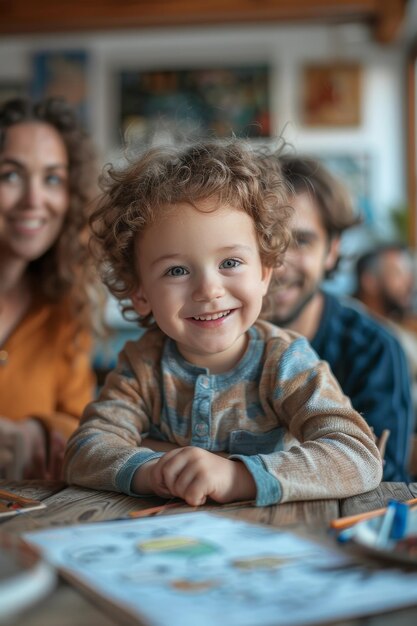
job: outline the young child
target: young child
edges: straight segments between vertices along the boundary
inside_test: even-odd
[[[288,215],[282,181],[278,173],[263,171],[263,161],[237,140],[224,143],[208,142],[179,149],[153,148],[123,171],[111,170],[106,192],[91,221],[105,283],[121,301],[130,299],[142,325],[150,327],[141,339],[126,344],[97,401],[87,406],[79,428],[69,441],[65,462],[66,481],[93,488],[143,495],[152,493],[166,498],[180,497],[193,506],[203,505],[208,497],[220,503],[255,498],[257,506],[287,501],[345,497],[374,489],[381,479],[382,462],[368,426],[341,391],[325,363],[320,361],[303,337],[257,320],[273,269],[282,257],[288,242]]]

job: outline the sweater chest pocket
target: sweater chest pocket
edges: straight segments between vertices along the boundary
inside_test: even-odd
[[[229,445],[229,454],[236,454],[253,455],[256,454],[269,454],[273,452],[284,450],[284,443],[287,432],[285,428],[281,427],[277,427],[273,429],[265,432],[251,432],[243,430],[238,430],[230,432]]]

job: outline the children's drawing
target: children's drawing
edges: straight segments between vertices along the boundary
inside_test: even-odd
[[[25,538],[42,549],[46,559],[83,586],[104,597],[133,616],[140,616],[154,626],[210,626],[223,622],[226,615],[228,626],[297,626],[345,619],[358,615],[391,609],[417,600],[417,575],[393,570],[378,571],[365,569],[351,561],[346,554],[288,532],[202,512],[74,526],[29,533]]]
[[[145,554],[159,554],[167,556],[176,556],[183,557],[187,556],[196,557],[207,555],[217,551],[220,549],[210,543],[192,538],[177,536],[179,537],[169,537],[148,541],[138,544],[138,548]]]

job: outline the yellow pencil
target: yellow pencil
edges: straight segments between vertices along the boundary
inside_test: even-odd
[[[330,522],[330,527],[337,530],[342,530],[359,522],[364,520],[369,519],[376,517],[385,513],[387,509],[385,508],[381,508],[375,510],[362,513],[350,516],[335,519]],[[406,504],[410,505],[417,504],[417,498],[416,498],[405,501]]]

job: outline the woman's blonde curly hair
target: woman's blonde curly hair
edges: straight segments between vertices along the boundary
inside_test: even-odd
[[[127,301],[138,286],[139,279],[135,267],[135,260],[140,235],[146,228],[160,219],[163,214],[179,203],[189,203],[199,210],[198,202],[213,198],[213,211],[222,203],[244,210],[254,221],[261,259],[265,266],[274,267],[279,265],[289,241],[287,195],[285,184],[276,169],[270,168],[265,154],[253,150],[241,140],[233,139],[223,142],[212,140],[199,142],[181,147],[152,147],[121,171],[110,165],[102,178],[103,194],[96,209],[90,219],[92,231],[92,248],[97,259],[103,281],[111,292],[122,304],[124,315],[133,310]],[[139,320],[142,326],[149,326],[153,323],[151,315]]]
[[[59,302],[66,298],[81,329],[90,329],[92,323],[91,298],[94,288],[95,277],[88,248],[88,217],[93,198],[97,196],[97,175],[95,154],[89,137],[78,121],[72,108],[63,99],[51,98],[35,103],[21,98],[7,101],[0,108],[0,152],[3,148],[8,129],[16,124],[34,122],[44,123],[53,127],[59,134],[65,146],[68,155],[69,205],[61,232],[52,247],[40,257],[29,264],[28,272],[31,277],[34,292],[50,302]]]

